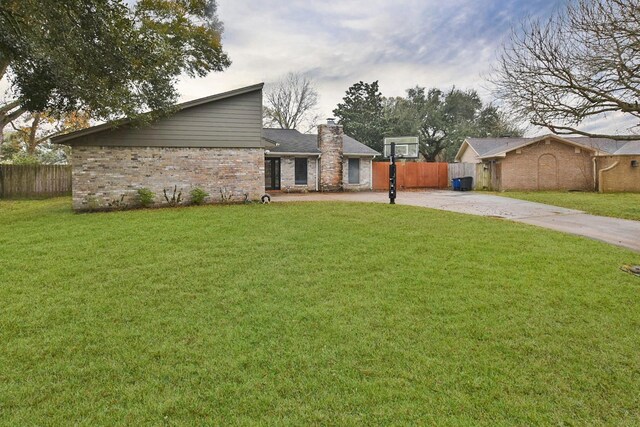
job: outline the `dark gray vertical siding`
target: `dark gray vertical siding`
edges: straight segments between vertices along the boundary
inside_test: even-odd
[[[150,125],[138,128],[132,127],[124,127],[78,138],[73,145],[130,146],[212,147],[262,147],[261,133],[262,125],[262,94],[261,89],[251,92],[209,103],[181,110],[171,116],[159,120]]]

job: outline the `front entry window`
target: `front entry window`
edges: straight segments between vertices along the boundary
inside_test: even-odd
[[[307,185],[308,167],[308,158],[295,158],[295,185]]]

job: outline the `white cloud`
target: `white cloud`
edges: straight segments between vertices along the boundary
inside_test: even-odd
[[[386,96],[402,96],[407,88],[417,85],[444,88],[455,86],[464,89],[475,88],[487,102],[491,97],[486,77],[496,56],[496,51],[512,25],[526,15],[546,15],[567,0],[344,0],[337,2],[310,0],[260,0],[219,0],[219,14],[225,25],[223,44],[234,63],[225,71],[197,79],[181,78],[178,85],[182,101],[196,98],[260,82],[273,82],[290,71],[306,73],[316,80],[320,94],[320,116],[329,117],[349,86],[358,81],[379,80],[382,93]],[[588,125],[625,131],[630,125],[617,116],[612,115]]]
[[[329,116],[350,85],[360,80],[370,81],[378,80],[385,96],[402,96],[406,89],[417,84],[425,86],[475,88],[488,100],[489,94],[483,87],[482,75],[488,73],[496,49],[511,23],[523,13],[539,13],[542,4],[556,4],[558,0],[519,1],[511,0],[494,1],[450,0],[445,3],[439,0],[347,0],[335,3],[296,0],[284,3],[276,0],[253,2],[238,0],[220,0],[219,12],[226,29],[223,43],[234,63],[227,71],[196,80],[182,79],[179,85],[183,100],[262,81],[271,82],[290,71],[307,73],[316,80],[321,94],[320,109],[323,115]]]

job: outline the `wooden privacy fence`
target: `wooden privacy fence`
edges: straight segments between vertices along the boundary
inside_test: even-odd
[[[473,189],[478,188],[477,171],[477,164],[473,163],[450,163],[448,166],[448,180],[450,184],[451,180],[455,178],[468,177],[468,176],[473,177]]]
[[[56,196],[71,194],[71,166],[65,165],[0,165],[0,198],[25,197],[50,196]]]
[[[448,188],[449,184],[448,179],[448,163],[408,162],[399,162],[397,165],[397,186],[398,190],[416,188],[435,188],[437,189]],[[389,162],[373,162],[373,190],[389,190]]]

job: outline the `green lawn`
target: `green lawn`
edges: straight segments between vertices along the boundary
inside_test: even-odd
[[[69,198],[46,201],[0,201],[0,425],[156,425],[303,424],[578,425],[639,425],[640,411],[640,278],[619,271],[621,263],[640,263],[640,255],[598,242],[501,220],[403,206],[331,203],[250,205],[151,210],[77,215],[70,212]]]
[[[635,220],[640,220],[640,193],[604,193],[604,194],[589,192],[509,192],[495,193],[502,196],[526,200],[574,209],[581,210],[591,214]]]

